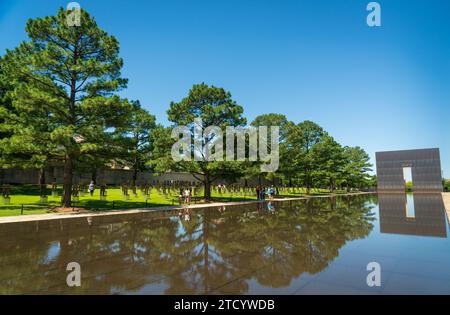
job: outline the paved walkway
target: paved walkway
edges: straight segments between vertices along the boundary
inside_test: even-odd
[[[160,207],[125,210],[115,210],[99,212],[84,212],[56,213],[48,214],[26,215],[18,216],[0,217],[0,224],[9,223],[23,222],[38,221],[53,220],[99,216],[104,216],[128,214],[135,214],[156,211],[170,211],[182,209],[184,206],[162,206]],[[222,202],[217,202],[205,204],[198,204],[190,205],[187,207],[191,209],[204,208],[210,208],[222,206],[230,206],[252,204],[256,204],[261,201],[253,200],[255,201]],[[358,192],[360,193],[338,194],[333,194],[301,197],[285,198],[274,198],[273,201],[282,201],[301,200],[313,198],[326,198],[334,196],[362,195],[367,194],[373,194],[370,192]]]
[[[442,193],[444,203],[447,214],[447,218],[450,225],[450,192],[446,192],[448,193]]]

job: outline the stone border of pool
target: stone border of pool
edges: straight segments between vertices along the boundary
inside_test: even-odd
[[[186,208],[186,206],[161,206],[161,207],[144,208],[138,209],[116,210],[110,210],[97,213],[92,212],[86,213],[87,212],[79,213],[81,212],[61,213],[43,214],[0,217],[0,224],[26,222],[53,220],[88,217],[117,215],[128,214],[134,214],[159,211],[171,211]],[[196,204],[187,206],[188,209],[209,208],[223,206],[231,206],[251,204],[256,204],[261,202],[253,199],[252,201],[223,202],[219,202],[204,204]],[[273,201],[286,201],[303,200],[315,198],[327,198],[341,196],[364,195],[377,193],[375,192],[357,192],[359,193],[337,194],[332,194],[313,196],[286,198],[274,198]]]

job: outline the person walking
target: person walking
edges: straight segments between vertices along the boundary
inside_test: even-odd
[[[93,196],[95,188],[94,182],[92,181],[91,181],[88,187],[88,191],[89,191],[91,197]]]
[[[186,188],[184,192],[185,202],[185,203],[189,204],[190,200],[190,193],[189,189]]]
[[[257,200],[261,200],[261,187],[258,185],[256,188],[256,190]]]

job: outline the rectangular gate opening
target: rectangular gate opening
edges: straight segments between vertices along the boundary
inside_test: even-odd
[[[405,186],[406,191],[413,191],[412,171],[412,168],[410,167],[403,167],[403,171]]]

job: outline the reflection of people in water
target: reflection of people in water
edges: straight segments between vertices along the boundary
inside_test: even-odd
[[[191,214],[189,209],[186,209],[185,216],[185,218],[184,218],[186,222],[189,222],[191,219]]]
[[[276,209],[275,208],[272,202],[270,201],[267,206],[269,212],[274,213]]]
[[[186,206],[187,207],[183,207],[178,214],[180,220],[184,218],[185,221],[189,222],[191,218],[191,209],[190,209]]]
[[[263,212],[263,208],[262,203],[258,203],[257,206],[257,211],[259,212]]]
[[[219,206],[218,209],[218,211],[222,214],[226,211],[226,207],[224,206]]]

